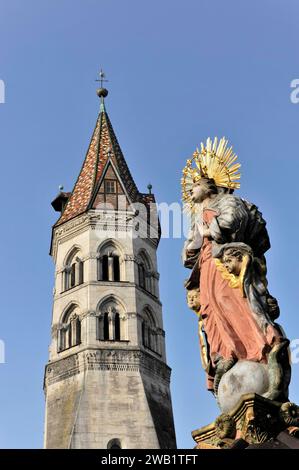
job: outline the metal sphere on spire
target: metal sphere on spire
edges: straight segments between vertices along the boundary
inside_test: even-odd
[[[108,91],[107,89],[103,87],[103,83],[106,82],[108,82],[105,77],[106,77],[104,71],[101,69],[99,73],[99,79],[96,79],[96,81],[100,82],[100,87],[96,92],[98,96],[102,99],[108,96]]]
[[[108,90],[105,88],[100,88],[96,90],[97,95],[101,98],[103,97],[103,98],[107,97],[108,93]]]

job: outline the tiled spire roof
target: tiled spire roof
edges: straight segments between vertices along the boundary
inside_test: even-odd
[[[139,192],[128,167],[123,155],[104,105],[104,94],[100,94],[101,100],[101,106],[100,111],[87,153],[79,175],[72,192],[59,219],[56,223],[55,227],[83,213],[90,208],[90,204],[92,200],[97,187],[97,184],[101,176],[109,156],[118,170],[129,196],[133,202],[140,200]],[[106,89],[100,89],[99,91]]]

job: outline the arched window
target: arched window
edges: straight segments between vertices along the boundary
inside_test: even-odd
[[[142,313],[142,322],[141,326],[142,330],[142,343],[144,347],[160,355],[161,355],[160,346],[160,342],[158,333],[159,329],[157,327],[154,315],[147,307]]]
[[[122,280],[121,269],[121,254],[119,249],[112,240],[110,240],[102,246],[99,250],[98,257],[98,281],[111,281],[118,282]]]
[[[124,308],[112,297],[104,302],[98,309],[97,318],[97,339],[101,341],[127,341],[127,328],[126,317],[124,312]]]
[[[80,253],[78,249],[75,248],[66,259],[65,266],[63,272],[64,279],[63,282],[63,290],[67,290],[83,283],[84,281],[84,265],[83,261],[80,257]]]
[[[149,342],[148,341],[148,334],[149,324],[147,320],[148,319],[143,319],[142,324],[142,342],[144,347],[149,348],[150,346]]]
[[[70,283],[69,287],[74,287],[76,282],[76,263],[74,263],[71,265],[70,274]]]
[[[79,345],[81,342],[81,322],[79,318],[76,306],[71,306],[66,312],[63,316],[62,321],[58,328],[58,352],[60,352],[75,346]]]
[[[138,274],[139,286],[143,288],[144,290],[146,287],[146,283],[145,272],[146,272],[144,264],[141,261],[139,265],[138,263]]]
[[[103,339],[105,340],[109,340],[109,321],[108,312],[105,312],[103,315]]]
[[[107,281],[109,280],[108,267],[108,255],[103,255],[102,258],[102,263],[101,270],[102,272],[99,278],[99,280]]]
[[[117,313],[116,311],[114,320],[115,326],[115,339],[116,341],[120,341],[121,338],[120,333],[120,316],[118,312]]]
[[[107,449],[119,449],[123,448],[121,446],[121,441],[119,439],[115,438],[115,439],[110,440],[107,445]]]
[[[79,269],[78,280],[79,284],[83,284],[84,280],[84,265],[83,261],[79,259]]]
[[[119,257],[118,255],[114,255],[113,258],[113,263],[114,281],[120,281],[120,266]]]
[[[149,256],[143,249],[139,254],[137,262],[138,262],[138,283],[141,288],[152,294],[156,296],[156,288],[155,283],[156,283],[153,271]]]

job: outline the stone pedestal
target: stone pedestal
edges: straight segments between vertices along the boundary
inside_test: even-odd
[[[282,403],[267,399],[257,394],[247,394],[242,396],[236,406],[230,412],[220,414],[213,423],[192,432],[192,436],[196,443],[196,449],[220,449],[237,447],[241,442],[241,447],[245,448],[251,445],[261,444],[274,441],[281,432],[285,431],[294,436],[298,436],[299,426],[299,407],[293,403],[289,402]]]

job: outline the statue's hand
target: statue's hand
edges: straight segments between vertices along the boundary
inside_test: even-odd
[[[199,251],[198,249],[187,249],[186,252],[187,257],[193,257],[197,255]]]

